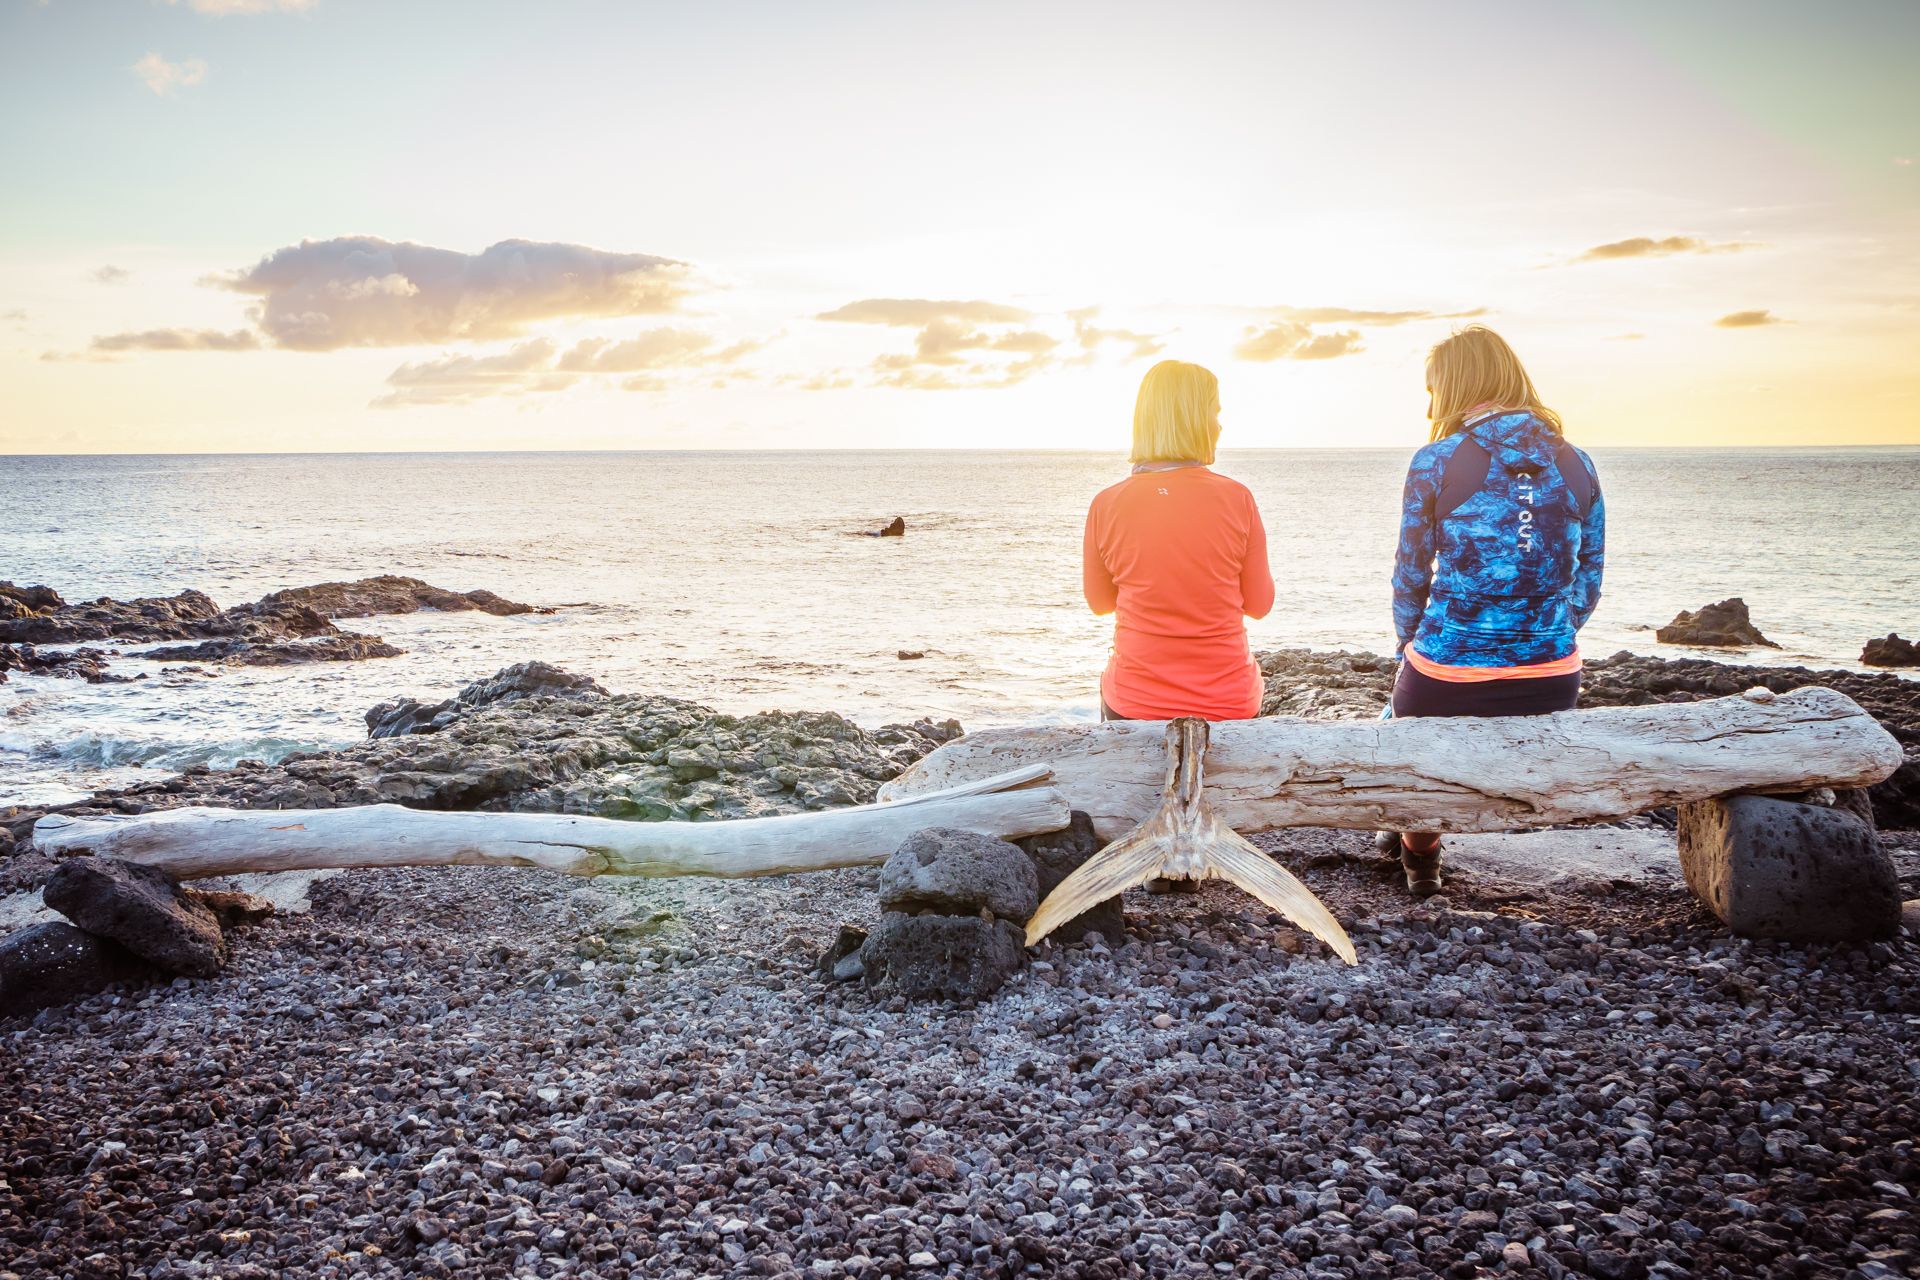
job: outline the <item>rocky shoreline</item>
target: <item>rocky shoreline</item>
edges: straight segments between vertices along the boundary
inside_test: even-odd
[[[218,977],[125,987],[0,1026],[0,1270],[25,1275],[1251,1275],[1899,1276],[1919,1265],[1920,961],[1912,931],[1884,944],[1799,947],[1737,939],[1671,884],[1597,880],[1549,892],[1471,870],[1449,876],[1447,898],[1413,904],[1362,833],[1299,831],[1258,837],[1348,923],[1362,963],[1350,970],[1230,886],[1172,898],[1129,893],[1124,920],[1055,946],[987,1003],[961,1009],[822,979],[818,966],[840,923],[880,925],[877,869],[739,882],[573,880],[532,870],[461,868],[348,872],[313,884],[310,905],[252,928]],[[201,802],[282,808],[362,802],[715,819],[853,803],[960,728],[924,722],[868,731],[827,713],[726,717],[669,697],[613,694],[542,664],[521,664],[440,703],[377,707],[360,746],[102,793],[80,809],[127,812]],[[1588,701],[1605,706],[1829,682],[1881,717],[1912,755],[1920,739],[1920,686],[1896,678],[1618,656],[1588,664]],[[1372,716],[1384,705],[1392,664],[1371,656],[1291,651],[1262,655],[1269,713]],[[0,815],[0,863],[13,887],[37,885],[52,868],[25,844],[31,814]],[[1920,893],[1920,835],[1881,819],[1910,896]],[[1873,797],[1894,816],[1912,792]]]

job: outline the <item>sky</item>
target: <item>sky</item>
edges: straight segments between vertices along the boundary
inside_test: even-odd
[[[1423,360],[1432,344],[1466,323],[1489,324],[1510,340],[1576,442],[1595,446],[1920,444],[1920,6],[1905,0],[1804,3],[1185,3],[617,3],[612,0],[0,0],[0,454],[377,450],[930,447],[1124,449],[1139,377],[1158,358],[1197,360],[1220,374],[1226,447],[1409,446],[1425,439]]]

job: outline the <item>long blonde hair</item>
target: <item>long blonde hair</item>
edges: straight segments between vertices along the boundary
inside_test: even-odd
[[[1563,430],[1560,416],[1543,404],[1516,353],[1497,333],[1483,326],[1472,324],[1433,346],[1426,365],[1426,379],[1431,398],[1429,414],[1432,425],[1430,441],[1438,441],[1461,430],[1465,418],[1480,407],[1509,411],[1530,411],[1557,432]]]
[[[1130,464],[1176,460],[1212,465],[1220,432],[1218,419],[1220,404],[1217,376],[1200,365],[1166,359],[1154,365],[1143,377],[1136,400]]]

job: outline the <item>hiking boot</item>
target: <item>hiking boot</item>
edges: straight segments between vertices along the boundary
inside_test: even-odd
[[[1373,841],[1375,849],[1384,857],[1391,859],[1399,859],[1402,849],[1399,832],[1383,830],[1376,832]]]
[[[1401,864],[1406,877],[1409,893],[1416,898],[1426,898],[1441,892],[1441,850],[1437,846],[1430,852],[1416,853],[1403,847],[1400,856]]]

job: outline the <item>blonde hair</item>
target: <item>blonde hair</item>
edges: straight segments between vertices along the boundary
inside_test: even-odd
[[[1130,464],[1166,461],[1187,461],[1212,465],[1220,431],[1218,419],[1220,404],[1217,378],[1211,371],[1199,365],[1167,359],[1154,365],[1142,379],[1135,405]]]
[[[1426,364],[1426,379],[1431,398],[1429,414],[1432,425],[1430,441],[1440,440],[1461,431],[1465,419],[1479,408],[1511,411],[1530,411],[1556,432],[1563,430],[1560,416],[1542,404],[1532,382],[1514,351],[1497,333],[1481,325],[1472,325],[1456,332],[1433,347]]]

